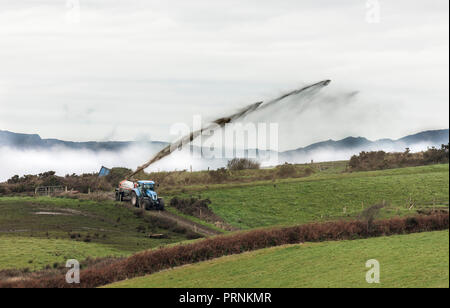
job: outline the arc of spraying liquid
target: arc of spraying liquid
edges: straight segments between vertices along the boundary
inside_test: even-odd
[[[238,112],[230,116],[217,119],[207,126],[196,131],[192,132],[188,135],[165,147],[146,163],[139,167],[131,174],[126,179],[128,180],[151,165],[168,156],[172,153],[172,149],[181,149],[183,146],[188,144],[198,137],[205,131],[211,131],[211,130],[223,127],[227,124],[234,122],[239,119],[243,118],[257,110],[261,110],[278,103],[286,98],[297,95],[311,89],[317,88],[320,89],[330,84],[332,80],[325,80],[290,92],[283,95],[266,103],[262,102],[258,102],[250,105],[244,108]]]

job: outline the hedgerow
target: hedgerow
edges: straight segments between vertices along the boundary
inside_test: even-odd
[[[417,216],[374,221],[370,223],[362,220],[352,221],[342,221],[322,223],[314,223],[292,227],[264,229],[211,238],[197,242],[142,252],[120,261],[100,267],[91,268],[81,271],[81,284],[67,284],[63,275],[0,283],[0,288],[14,287],[25,288],[68,288],[75,287],[90,288],[97,287],[123,280],[154,273],[162,270],[212,259],[224,256],[271,247],[289,244],[296,244],[306,242],[314,242],[348,240],[360,239],[374,237],[443,230],[449,228],[449,213],[438,213],[427,216],[423,215]]]

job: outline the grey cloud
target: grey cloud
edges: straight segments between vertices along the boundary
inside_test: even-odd
[[[123,141],[141,137],[169,140],[173,137],[168,134],[170,125],[177,122],[191,123],[193,114],[201,114],[208,119],[260,100],[267,100],[302,84],[330,78],[334,81],[322,102],[301,116],[290,115],[290,124],[281,130],[284,148],[293,148],[321,140],[357,135],[373,138],[398,137],[424,129],[448,127],[448,2],[439,0],[425,1],[382,1],[382,23],[374,25],[365,23],[365,1],[348,0],[224,1],[171,1],[81,0],[82,22],[78,25],[64,24],[65,1],[0,1],[0,129],[40,134],[44,137],[76,140],[115,138]],[[361,93],[350,102],[339,104],[338,110],[325,103],[353,90]],[[306,132],[292,138],[288,131]]]

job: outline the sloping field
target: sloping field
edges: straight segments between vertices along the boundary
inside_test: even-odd
[[[449,288],[449,231],[433,232],[358,240],[285,246],[260,250],[240,255],[229,256],[209,261],[168,270],[144,277],[121,282],[107,286],[117,288],[156,288],[160,287],[181,288],[224,288],[297,287],[429,287]],[[380,262],[381,274],[381,282],[378,286],[366,283],[366,260],[375,259]]]
[[[0,236],[0,270],[9,269],[19,269],[40,270],[47,266],[52,266],[56,263],[64,264],[68,259],[84,260],[88,258],[114,257],[127,256],[129,253],[104,244],[92,243],[87,243],[80,241],[73,241],[65,239],[55,239],[33,238],[10,236]]]
[[[271,183],[252,185],[244,185],[230,188],[225,185],[195,193],[204,198],[209,198],[212,202],[211,207],[216,214],[235,227],[246,229],[279,225],[290,225],[318,221],[322,221],[356,217],[365,208],[374,204],[386,201],[389,206],[381,212],[384,218],[400,215],[405,215],[413,213],[418,209],[444,205],[448,208],[449,198],[449,164],[369,172],[364,172],[337,174],[326,174],[297,179],[290,179]],[[179,194],[178,197],[189,197],[189,194]]]
[[[7,269],[21,269],[38,270],[48,266],[54,267],[54,263],[65,263],[69,259],[77,259],[81,262],[88,257],[93,258],[115,256],[128,256],[136,252],[168,244],[186,240],[186,234],[179,233],[156,226],[135,215],[132,210],[111,202],[101,202],[56,198],[0,198],[0,270]],[[153,233],[164,234],[167,238],[159,239],[152,239],[147,236]]]

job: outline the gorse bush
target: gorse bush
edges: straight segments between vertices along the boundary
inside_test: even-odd
[[[405,167],[410,167],[443,163],[449,163],[449,145],[442,145],[440,149],[435,148],[431,148],[426,151],[417,153],[411,153],[409,148],[402,153],[387,153],[383,151],[366,152],[362,152],[358,155],[353,156],[350,160],[349,165],[350,171],[361,171],[380,170]]]
[[[34,193],[36,187],[43,186],[61,186],[66,187],[70,190],[78,191],[82,193],[86,193],[89,191],[112,191],[114,187],[105,177],[99,178],[97,174],[67,175],[63,177],[57,176],[54,171],[50,171],[36,175],[25,175],[20,178],[17,174],[11,178],[5,183],[0,185],[4,191],[12,193]]]
[[[438,149],[434,147],[428,150],[423,153],[423,159],[426,165],[427,164],[450,163],[449,162],[449,144],[445,145],[442,145],[440,149]]]
[[[306,242],[314,242],[344,240],[348,240],[390,235],[443,230],[449,228],[449,214],[437,214],[429,216],[421,216],[374,221],[370,229],[365,221],[345,221],[308,224],[296,227],[265,229],[212,238],[190,244],[181,245],[143,252],[123,260],[100,267],[83,270],[81,274],[81,285],[71,285],[66,283],[64,275],[56,275],[52,277],[45,277],[18,281],[0,282],[1,288],[12,287],[57,288],[80,287],[88,288],[101,286],[115,282],[157,272],[166,269],[207,260],[228,255],[237,254],[249,251],[288,244],[296,244]]]

